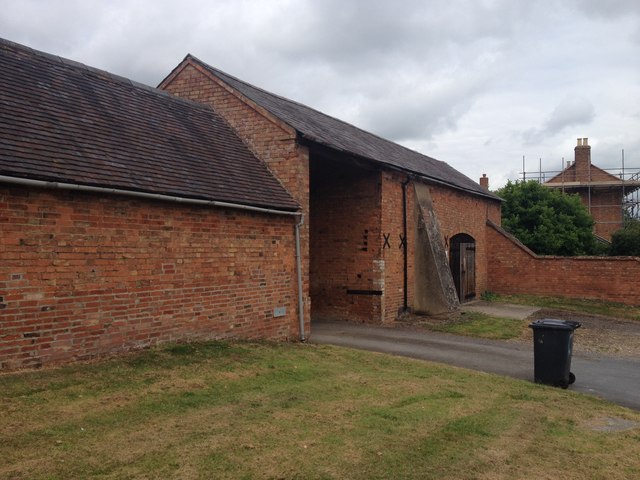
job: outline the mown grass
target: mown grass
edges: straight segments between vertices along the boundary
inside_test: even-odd
[[[327,346],[280,344],[214,342],[189,345],[175,345],[105,362],[0,376],[0,478],[17,479],[251,478],[352,479],[405,478],[508,479],[515,478],[640,478],[640,428],[604,433],[591,428],[617,417],[640,425],[640,414],[587,396],[520,381],[412,360]]]
[[[548,296],[520,295],[506,295],[490,293],[482,296],[484,300],[495,302],[526,305],[592,314],[601,315],[623,319],[640,321],[640,306],[630,306],[618,303],[599,300],[569,298]]]
[[[427,327],[432,330],[456,334],[483,338],[504,340],[520,337],[527,323],[516,319],[498,317],[478,312],[468,311],[466,312],[461,312],[460,317],[453,322],[431,325]]]

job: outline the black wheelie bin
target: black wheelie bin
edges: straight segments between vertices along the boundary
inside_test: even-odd
[[[551,319],[543,319],[532,322],[529,326],[533,330],[534,350],[534,382],[560,387],[565,389],[575,381],[575,375],[570,372],[574,331],[581,326],[580,322]]]

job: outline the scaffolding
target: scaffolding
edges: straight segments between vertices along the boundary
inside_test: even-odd
[[[625,218],[628,219],[633,219],[640,220],[640,188],[635,188],[632,192],[623,197],[624,199],[624,208],[626,213]],[[640,172],[635,172],[637,173],[632,174],[629,178],[631,184],[636,184],[640,183]]]
[[[526,171],[525,156],[522,160],[522,170],[519,174],[522,181],[537,181],[546,187],[559,189],[564,193],[579,194],[583,202],[596,221],[596,225],[602,225],[605,230],[611,230],[617,227],[621,227],[632,219],[640,220],[640,168],[630,168],[625,166],[624,150],[622,156],[621,166],[617,168],[601,168],[593,165],[589,162],[586,169],[577,169],[575,161],[566,161],[562,158],[562,168],[558,170],[542,170],[542,159],[539,159],[538,171]],[[599,201],[592,201],[597,196]]]

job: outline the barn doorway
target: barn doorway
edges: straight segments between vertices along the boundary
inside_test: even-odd
[[[380,316],[383,294],[372,266],[381,254],[378,239],[382,237],[379,220],[381,191],[379,170],[369,165],[357,163],[352,159],[316,147],[310,152],[309,245],[309,289],[311,297],[311,322],[326,320],[346,320],[368,322]]]
[[[458,296],[461,303],[467,302],[474,299],[476,295],[475,286],[475,253],[476,247],[474,238],[466,234],[457,234],[450,239],[450,251],[449,259],[451,271]]]

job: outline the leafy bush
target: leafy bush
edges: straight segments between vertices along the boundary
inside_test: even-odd
[[[631,220],[624,228],[617,231],[612,235],[612,241],[610,251],[610,255],[631,256],[640,256],[640,221],[636,220]]]
[[[505,200],[502,210],[502,226],[537,254],[566,256],[591,255],[599,253],[592,230],[594,221],[581,201],[578,195],[570,195],[545,187],[534,181],[509,183],[495,193]]]

